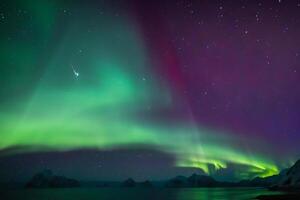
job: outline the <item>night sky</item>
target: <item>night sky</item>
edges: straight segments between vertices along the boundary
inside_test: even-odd
[[[203,1],[171,0],[149,1],[135,0],[105,1],[5,0],[0,3],[0,181],[25,180],[42,169],[49,168],[56,173],[84,180],[122,180],[130,176],[138,180],[149,179],[159,180],[178,175],[189,175],[193,172],[207,174],[222,180],[234,180],[272,175],[293,164],[300,156],[300,0],[279,0],[257,1],[253,0]]]

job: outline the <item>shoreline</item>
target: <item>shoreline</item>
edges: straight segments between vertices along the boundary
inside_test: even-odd
[[[288,193],[284,194],[270,195],[260,195],[255,198],[255,199],[260,200],[288,200],[286,199],[291,200],[299,200],[300,198],[300,193]]]

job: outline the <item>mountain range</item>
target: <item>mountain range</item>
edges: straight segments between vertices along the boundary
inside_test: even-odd
[[[164,181],[155,181],[151,182],[147,180],[143,182],[137,182],[131,178],[127,179],[122,182],[111,182],[103,181],[83,182],[73,179],[67,178],[63,176],[59,176],[53,175],[52,170],[46,170],[35,175],[32,178],[26,185],[27,188],[34,188],[57,187],[124,187],[167,187],[171,188],[192,187],[266,187],[272,190],[300,190],[300,160],[298,160],[292,167],[281,171],[280,174],[263,178],[257,177],[251,180],[244,180],[237,182],[224,182],[218,181],[211,177],[210,176],[194,174],[188,177],[182,176],[177,176],[168,180]]]

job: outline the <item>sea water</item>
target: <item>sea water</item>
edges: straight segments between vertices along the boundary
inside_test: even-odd
[[[244,200],[253,199],[260,195],[266,195],[279,194],[279,192],[274,192],[261,188],[178,188],[109,188],[70,188],[66,189],[18,189],[4,190],[0,191],[1,199],[18,200],[16,199],[29,200],[161,200],[230,200]]]

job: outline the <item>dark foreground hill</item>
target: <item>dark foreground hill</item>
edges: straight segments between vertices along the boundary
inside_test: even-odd
[[[271,189],[278,190],[295,190],[300,191],[300,160],[298,160],[292,167],[287,170],[284,171],[284,172],[278,181],[273,185],[272,185]]]
[[[285,191],[286,193],[287,194],[275,195],[262,195],[257,197],[257,199],[262,200],[299,200],[300,198],[300,160],[298,160],[292,167],[281,172],[276,179],[276,181],[269,188],[272,190]]]

